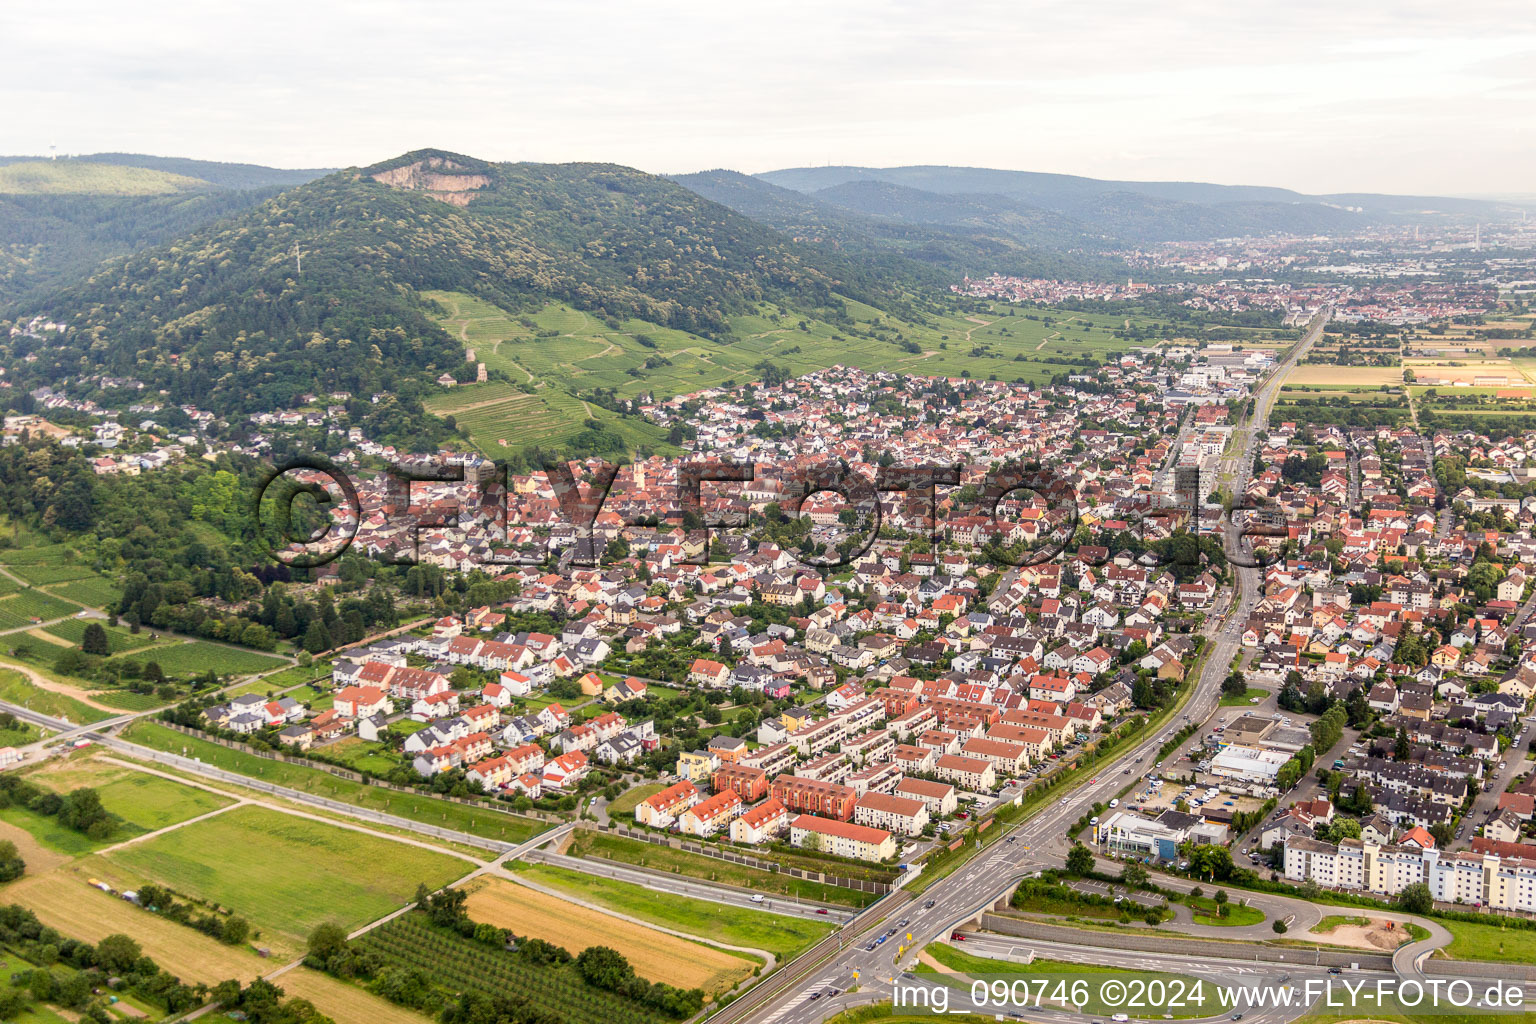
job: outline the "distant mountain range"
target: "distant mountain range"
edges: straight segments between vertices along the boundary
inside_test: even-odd
[[[1343,233],[1381,222],[1421,222],[1458,218],[1496,219],[1516,215],[1520,207],[1500,200],[1360,194],[1307,195],[1283,188],[1180,182],[1117,181],[1047,173],[936,166],[881,168],[832,166],[785,169],[752,176],[722,170],[677,176],[674,180],[744,214],[799,237],[856,252],[892,251],[952,274],[998,271],[1028,276],[1100,276],[1118,271],[1099,255],[1108,250],[1167,242],[1279,233]]]
[[[54,159],[40,156],[0,156],[0,166],[31,162],[48,163],[60,166],[79,163],[148,169],[193,179],[222,188],[249,189],[297,185],[331,173],[335,169],[284,169],[252,164],[219,162],[176,157],[163,157],[140,154],[114,153],[98,153]]]

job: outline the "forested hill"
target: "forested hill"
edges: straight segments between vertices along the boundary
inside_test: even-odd
[[[399,400],[365,410],[374,436],[422,443],[437,430],[420,413],[419,398],[440,373],[466,377],[463,347],[425,316],[418,291],[442,288],[475,294],[511,310],[536,307],[554,298],[603,315],[638,318],[714,338],[729,333],[729,317],[767,299],[804,311],[837,311],[841,293],[878,301],[888,293],[880,282],[829,256],[800,247],[774,231],[664,179],[614,165],[492,164],[436,151],[420,151],[366,169],[342,171],[282,193],[249,210],[166,244],[113,261],[88,280],[9,312],[13,324],[39,313],[70,326],[64,337],[10,338],[3,363],[22,388],[67,382],[72,393],[92,393],[93,375],[130,378],[223,415],[291,407],[305,393],[394,394]],[[135,396],[112,392],[92,395],[104,404],[125,404]]]
[[[999,197],[939,197],[873,181],[811,195],[733,171],[715,170],[675,176],[677,183],[803,242],[942,289],[967,274],[979,275],[995,271],[1029,277],[1118,278],[1127,273],[1124,262],[1101,254],[1112,242],[1103,232],[1094,232],[1067,219]]]

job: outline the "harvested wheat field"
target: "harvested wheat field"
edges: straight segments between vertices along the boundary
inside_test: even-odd
[[[592,945],[606,945],[625,955],[640,976],[684,988],[700,988],[712,994],[727,990],[751,974],[756,963],[739,955],[677,937],[596,911],[506,880],[490,879],[469,885],[467,907],[470,918],[510,929],[518,935],[536,937],[564,947],[574,955]]]
[[[359,986],[350,984],[315,970],[300,966],[281,975],[275,982],[288,997],[299,997],[309,1000],[319,1011],[339,1024],[431,1024],[432,1018],[373,994]]]
[[[204,982],[212,985],[232,977],[247,982],[273,967],[272,961],[259,958],[249,947],[225,945],[189,927],[165,919],[87,885],[87,876],[66,866],[43,874],[27,876],[5,887],[5,900],[31,908],[41,921],[70,937],[94,943],[113,933],[129,934],[139,942],[144,952],[171,973],[189,983]]]
[[[1376,387],[1400,385],[1403,379],[1401,367],[1342,366],[1322,364],[1302,364],[1295,367],[1286,377],[1284,383],[1292,385],[1348,385],[1360,387]]]

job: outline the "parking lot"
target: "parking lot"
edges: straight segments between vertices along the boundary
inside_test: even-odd
[[[1140,892],[1126,892],[1124,887],[1102,882],[1089,880],[1075,880],[1068,883],[1069,887],[1079,892],[1111,898],[1119,895],[1124,899],[1146,907],[1161,906],[1164,901],[1162,897],[1152,894]]]

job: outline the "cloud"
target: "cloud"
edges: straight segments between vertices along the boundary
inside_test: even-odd
[[[365,164],[422,145],[439,145],[497,159],[612,160],[662,172],[728,165],[751,172],[800,163],[952,163],[1125,176],[1281,184],[1304,190],[1493,191],[1525,187],[1533,179],[1535,143],[1508,130],[1528,118],[1536,35],[1517,31],[1529,22],[1527,4],[1480,0],[1449,6],[1424,0],[1349,6],[1310,0],[1264,7],[1174,0],[1162,4],[903,0],[775,3],[660,0],[641,5],[600,2],[318,3],[278,0],[257,6],[221,7],[176,0],[137,9],[86,0],[0,12],[0,34],[7,38],[7,116],[0,128],[0,152],[131,150],[301,166]],[[1486,145],[1499,159],[1467,161],[1467,148]]]

